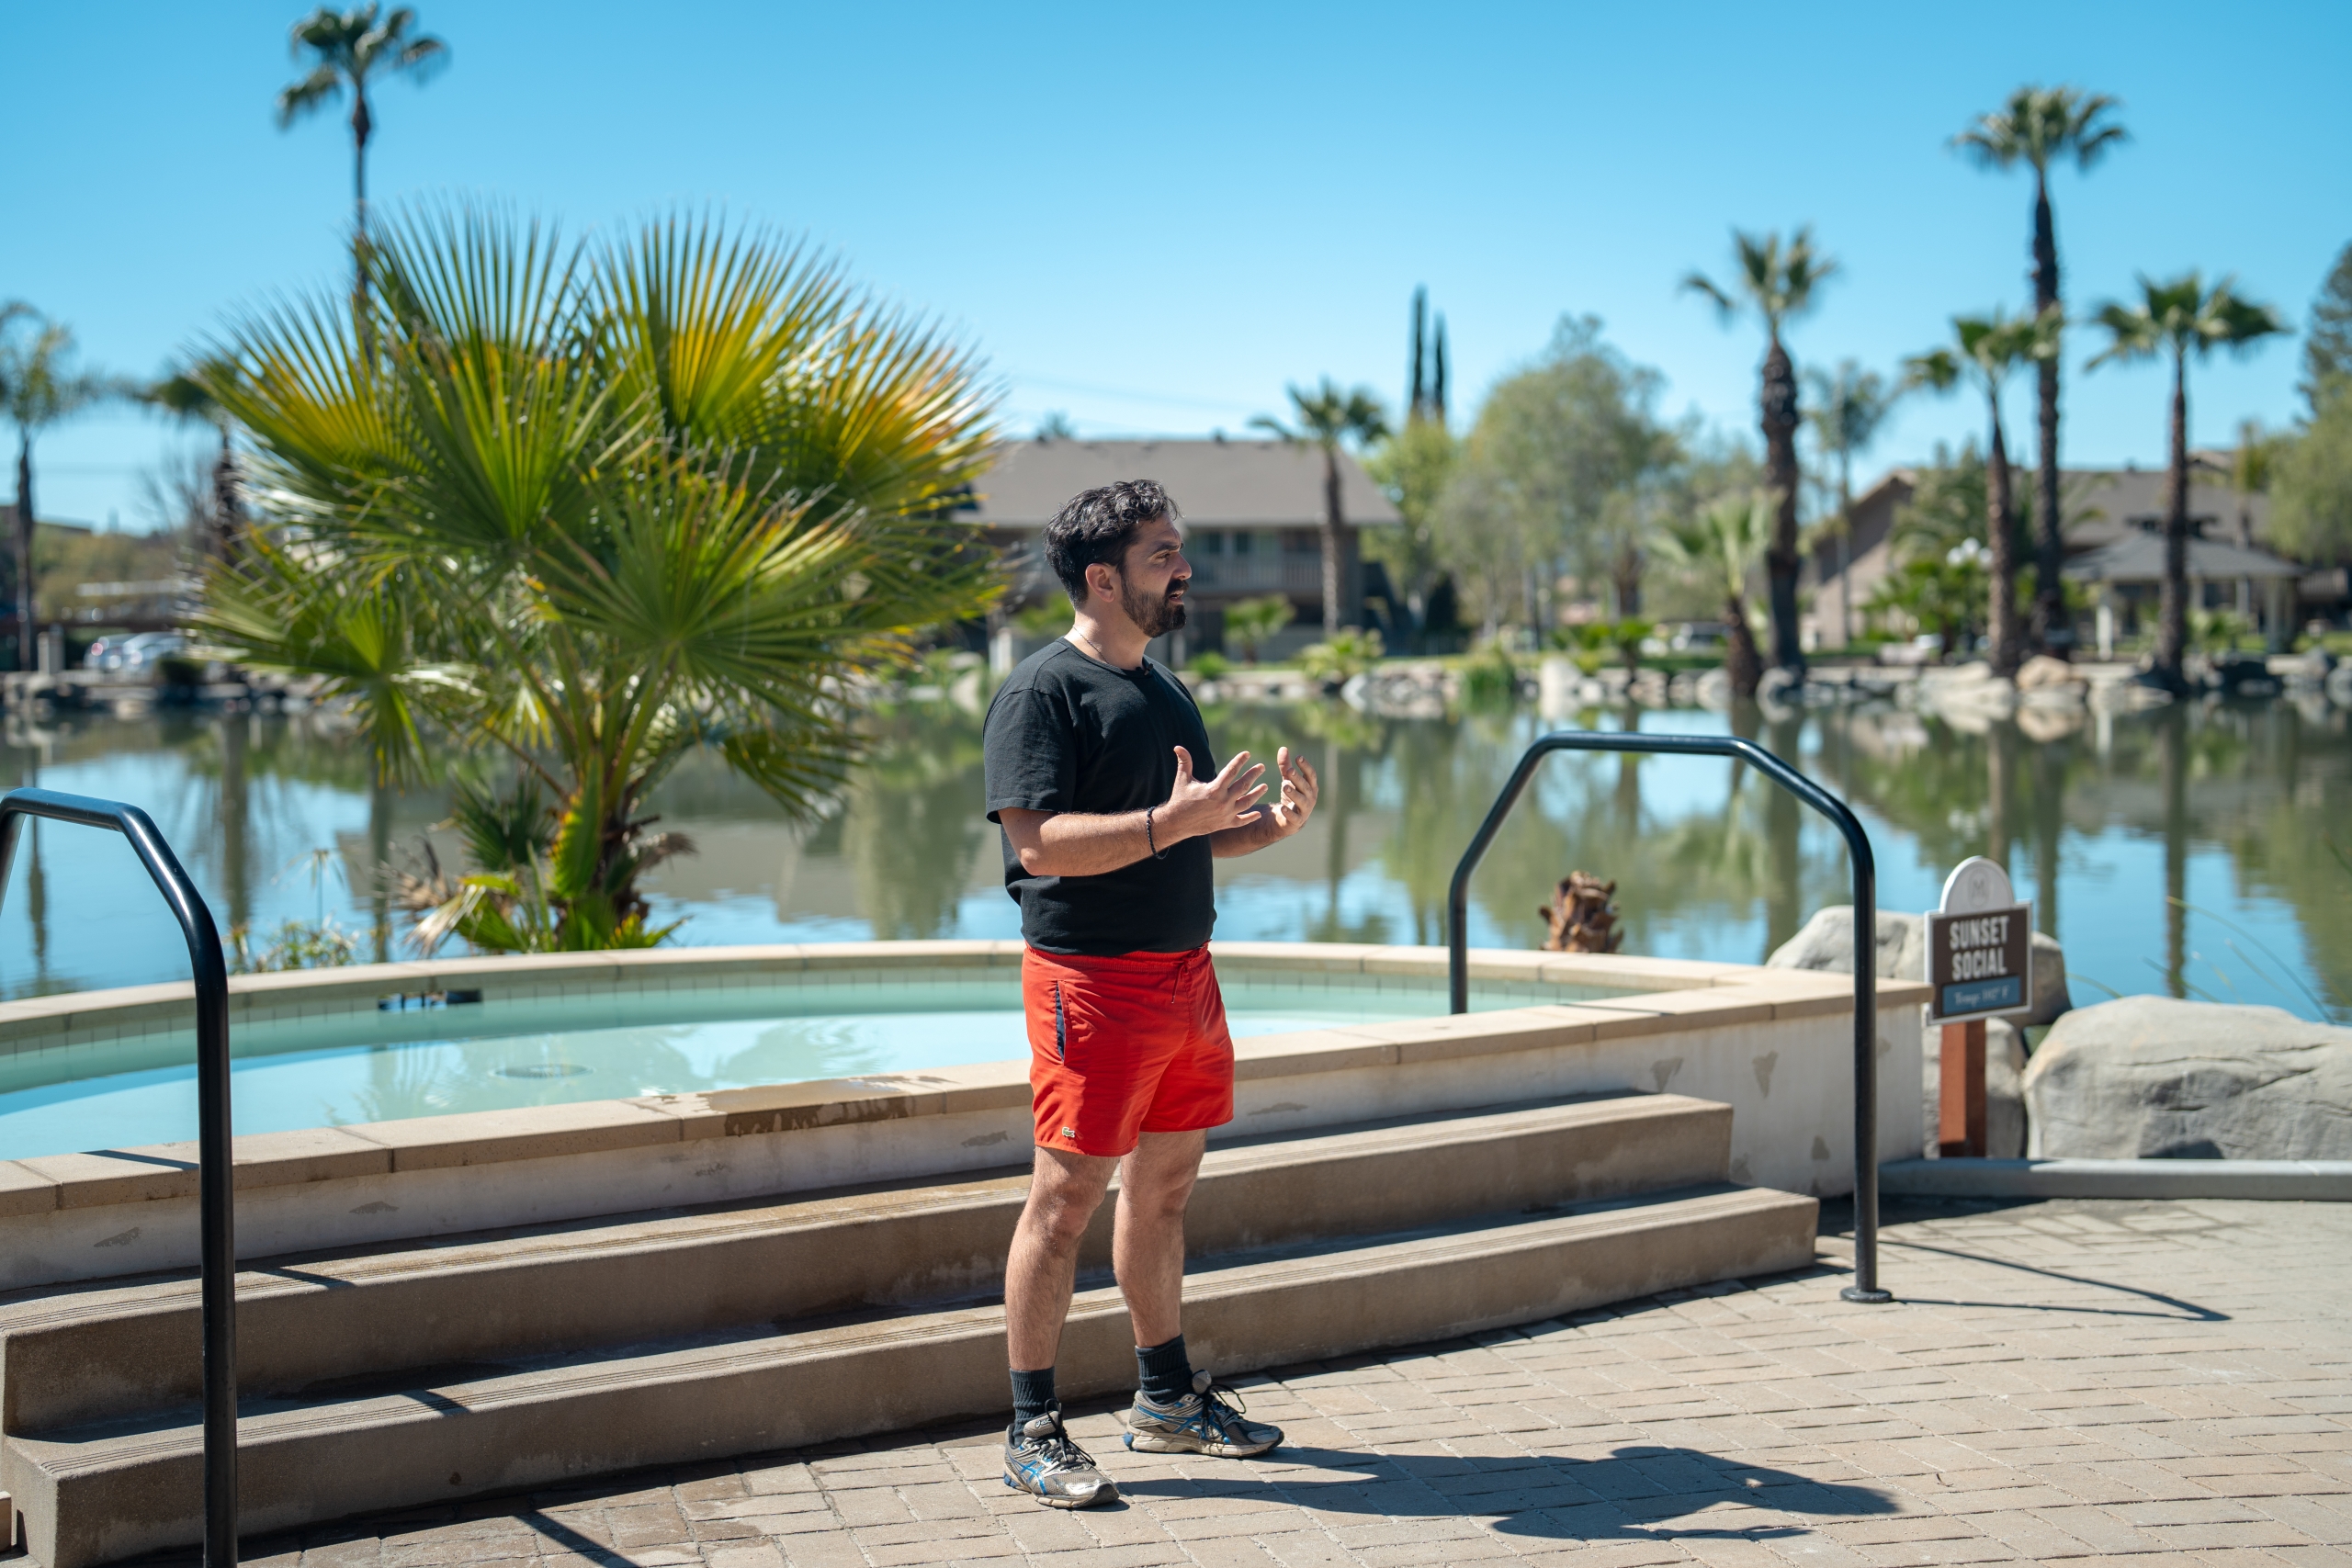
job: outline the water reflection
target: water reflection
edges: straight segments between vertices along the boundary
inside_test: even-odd
[[[2352,812],[2352,755],[2342,709],[2279,702],[2124,715],[2024,713],[2018,721],[1954,721],[1889,707],[1737,714],[1586,711],[1578,724],[1751,736],[1855,802],[1877,844],[1885,908],[1927,908],[1950,865],[1972,853],[2000,859],[2037,906],[2037,923],[2065,942],[2079,1000],[2130,990],[2273,1003],[2312,1017],[2352,998],[2352,874],[2332,850]],[[696,942],[1016,935],[1017,913],[1002,893],[996,835],[983,821],[978,716],[934,704],[876,715],[874,758],[823,821],[796,828],[761,795],[708,763],[681,768],[655,806],[704,852],[664,866],[653,888],[658,918],[691,917],[683,936]],[[1616,879],[1627,951],[1754,961],[1793,932],[1815,907],[1848,897],[1844,852],[1833,830],[1750,770],[1712,759],[1562,755],[1547,762],[1473,885],[1472,942],[1532,948],[1544,935],[1538,908],[1572,867]],[[130,799],[153,811],[227,924],[311,917],[315,895],[297,859],[323,846],[340,858],[329,911],[399,958],[375,867],[413,846],[447,808],[441,795],[374,790],[358,754],[334,728],[309,718],[171,716],[8,728],[0,779]],[[1218,863],[1220,934],[1232,938],[1439,942],[1453,864],[1523,746],[1546,725],[1523,706],[1391,722],[1321,704],[1294,710],[1212,706],[1208,718],[1220,752],[1296,746],[1323,774],[1323,804],[1306,834],[1260,855]],[[184,976],[178,935],[127,851],[106,835],[34,826],[0,920],[0,990],[10,996]],[[431,1104],[432,1084],[385,1081],[386,1104]]]

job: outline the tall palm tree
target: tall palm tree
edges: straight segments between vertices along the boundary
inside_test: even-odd
[[[1340,570],[1345,524],[1342,507],[1339,457],[1343,444],[1352,440],[1359,447],[1384,438],[1388,433],[1382,405],[1369,387],[1342,391],[1328,376],[1312,393],[1295,385],[1287,388],[1296,423],[1291,427],[1265,414],[1253,417],[1250,425],[1272,432],[1286,443],[1318,446],[1324,458],[1324,512],[1321,568],[1324,636],[1329,638],[1341,630],[1342,603]]]
[[[1811,369],[1804,378],[1813,394],[1814,407],[1804,415],[1823,450],[1835,459],[1838,473],[1838,510],[1837,530],[1841,595],[1841,641],[1850,645],[1853,634],[1849,588],[1852,535],[1852,467],[1854,458],[1871,446],[1905,388],[1900,384],[1890,386],[1878,373],[1865,370],[1851,358],[1841,361],[1832,373]]]
[[[2259,419],[2246,419],[2240,423],[2238,443],[2231,456],[2229,469],[2232,487],[2238,502],[2236,542],[2241,547],[2254,547],[2251,498],[2269,491],[2281,457],[2292,438],[2290,434],[2267,433]]]
[[[138,390],[141,401],[185,421],[200,421],[213,427],[219,435],[220,450],[212,472],[213,492],[210,523],[211,538],[197,541],[205,556],[226,558],[234,549],[243,517],[242,481],[233,445],[233,421],[197,374],[181,371]],[[227,368],[216,366],[210,373],[217,378]]]
[[[341,96],[347,86],[353,97],[350,123],[355,151],[355,289],[364,287],[368,232],[366,152],[374,126],[368,94],[371,77],[410,73],[421,82],[448,61],[448,46],[437,37],[413,31],[417,18],[413,7],[397,6],[379,19],[379,0],[371,0],[341,12],[323,5],[292,26],[290,48],[298,61],[309,53],[312,67],[304,77],[280,90],[276,105],[280,130]]]
[[[1695,575],[1723,593],[1726,673],[1735,697],[1753,697],[1760,684],[1761,664],[1747,617],[1746,595],[1749,575],[1772,547],[1781,499],[1768,490],[1719,497],[1690,517],[1663,524],[1654,541],[1656,551],[1669,562]]]
[[[2194,270],[2163,285],[2141,276],[2139,299],[2131,302],[2112,301],[2102,306],[2095,319],[2109,336],[2109,344],[2090,361],[2091,368],[2109,362],[2129,362],[2168,355],[2175,373],[2170,414],[2165,575],[2153,675],[2175,692],[2185,689],[2182,665],[2187,641],[2186,547],[2189,533],[2188,503],[2187,367],[2191,355],[2203,360],[2216,346],[2245,354],[2262,339],[2287,331],[2286,322],[2273,308],[2239,298],[2227,276],[2208,288]]]
[[[481,874],[452,889],[435,926],[490,947],[592,948],[648,942],[641,877],[676,841],[648,830],[647,795],[688,755],[706,751],[790,808],[811,810],[836,787],[862,743],[854,704],[859,672],[902,659],[919,629],[982,614],[994,592],[993,558],[952,509],[992,456],[991,404],[973,358],[927,322],[874,302],[821,255],[708,219],[665,219],[584,245],[505,217],[456,207],[390,224],[368,249],[371,325],[332,299],[297,299],[244,315],[194,372],[250,441],[256,516],[235,559],[209,570],[198,628],[227,656],[255,667],[324,678],[326,694],[348,701],[382,778],[419,777],[453,750],[505,754],[519,781],[512,795],[471,799]]]
[[[1996,676],[2013,676],[2024,657],[2017,610],[2016,513],[2000,405],[2001,388],[2012,371],[2029,361],[2043,362],[2058,351],[2059,318],[2050,314],[2011,319],[1996,311],[1992,316],[1953,318],[1955,346],[1934,350],[1906,361],[1906,378],[1911,383],[1947,392],[1971,372],[1987,399],[1990,430],[1986,475],[1986,516],[1989,592],[1987,623],[1990,667]]]
[[[2057,317],[2064,313],[2048,176],[2052,164],[2070,157],[2086,173],[2109,151],[2128,139],[2128,132],[2111,118],[2120,106],[2115,98],[2069,87],[2021,86],[2002,108],[1986,114],[1953,138],[1953,146],[1987,168],[2031,167],[2035,179],[2031,273],[2036,314]],[[2030,633],[2036,648],[2048,649],[2065,624],[2061,572],[2064,558],[2063,522],[2059,492],[2060,355],[2053,353],[2037,365],[2039,450],[2037,512],[2039,525],[2037,592]]]
[[[1836,260],[1815,251],[1809,226],[1799,227],[1784,244],[1777,231],[1759,236],[1734,231],[1736,268],[1728,290],[1696,270],[1683,279],[1682,287],[1712,299],[1727,321],[1745,310],[1761,321],[1769,336],[1759,394],[1759,423],[1766,445],[1768,483],[1777,494],[1780,511],[1766,559],[1775,666],[1802,675],[1804,666],[1798,628],[1798,466],[1794,438],[1801,420],[1794,367],[1783,343],[1783,329],[1810,310],[1816,288],[1838,269]]]
[[[43,431],[120,392],[117,381],[99,372],[70,368],[74,344],[70,329],[42,318],[21,302],[0,307],[0,415],[15,425],[18,437],[14,570],[18,669],[30,669],[34,660],[36,602],[33,548],[37,513],[32,457],[35,442]]]

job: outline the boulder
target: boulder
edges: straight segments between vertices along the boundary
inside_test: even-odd
[[[2131,997],[2069,1012],[2054,1025],[2033,1055],[2023,1078],[2035,1157],[2311,1159],[2352,1159],[2352,1029],[2305,1021],[2275,1008]]]
[[[2021,664],[2015,677],[2016,686],[2020,693],[2073,687],[2087,688],[2088,681],[2067,662],[2047,655],[2035,655]]]
[[[1851,906],[1826,906],[1817,911],[1799,932],[1767,958],[1766,966],[1851,974],[1852,970],[1853,915]],[[1921,980],[1927,977],[1924,915],[1880,909],[1876,916],[1876,953],[1873,970],[1880,977]],[[2018,1022],[2030,1028],[2051,1023],[2071,1009],[2063,950],[2056,939],[2036,931],[2032,936],[2034,982],[2031,1012]]]
[[[1816,911],[1796,935],[1766,958],[1768,967],[1852,974],[1853,970],[1854,913],[1852,906],[1827,906]],[[1876,913],[1874,973],[1881,977],[1919,979],[1925,976],[1924,919],[1917,915],[1882,909]]]

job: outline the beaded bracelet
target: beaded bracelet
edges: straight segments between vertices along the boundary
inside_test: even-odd
[[[1164,860],[1166,852],[1157,850],[1153,826],[1153,812],[1157,809],[1155,806],[1147,807],[1146,816],[1147,842],[1152,857],[1156,860]]]

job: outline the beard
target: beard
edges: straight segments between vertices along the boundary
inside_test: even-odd
[[[1188,607],[1176,597],[1188,584],[1188,579],[1172,583],[1165,595],[1156,598],[1148,597],[1127,583],[1122,577],[1121,608],[1148,637],[1157,637],[1183,627],[1186,623]]]

